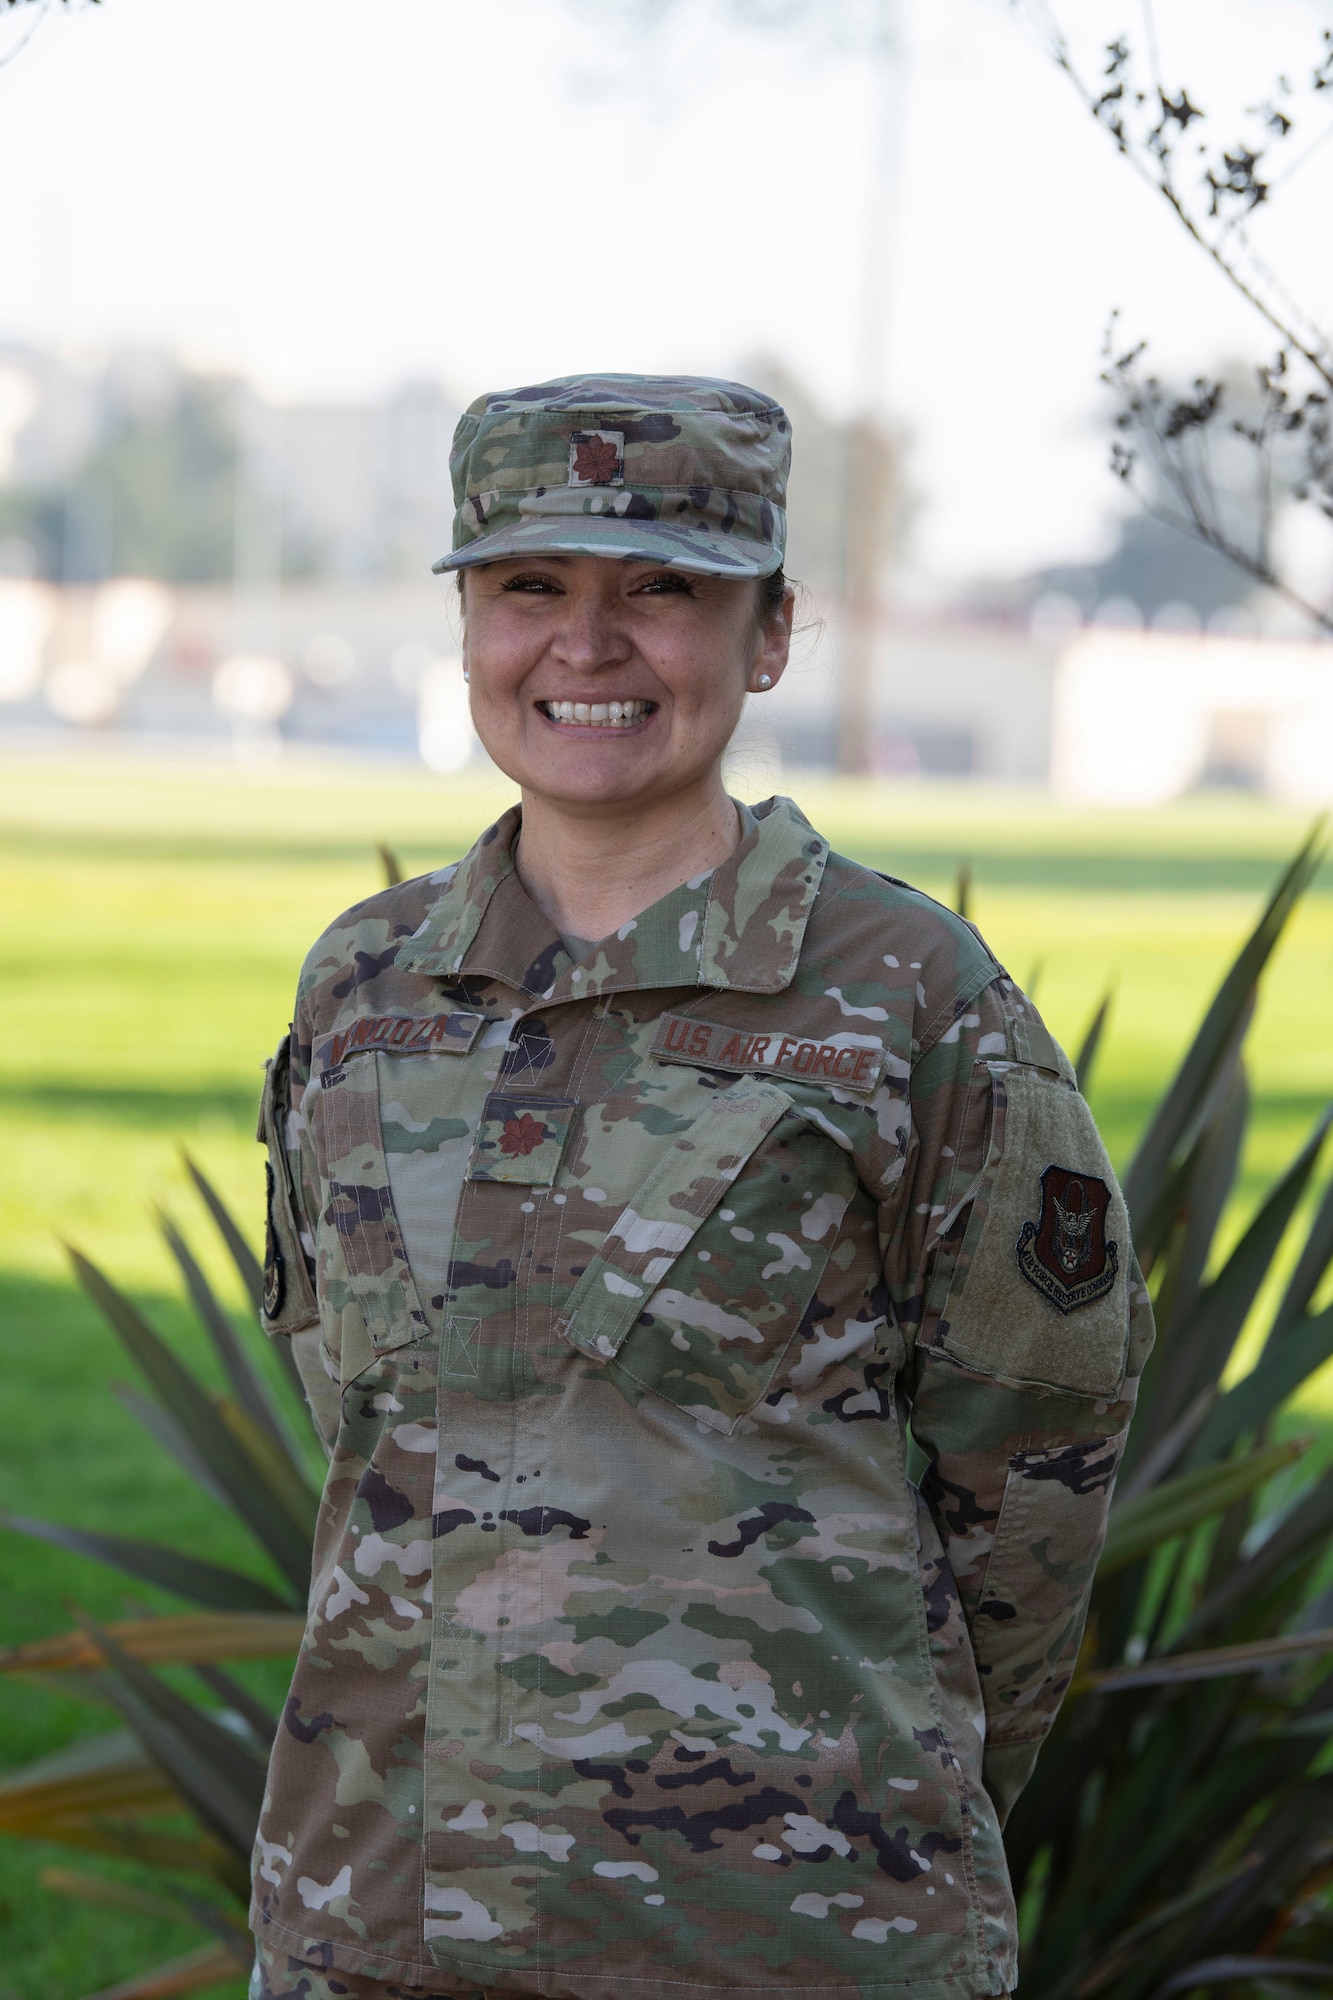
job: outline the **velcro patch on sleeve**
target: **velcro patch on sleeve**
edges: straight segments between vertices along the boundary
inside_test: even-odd
[[[1090,1112],[1079,1094],[1044,1071],[989,1065],[993,1098],[990,1149],[943,1309],[935,1344],[967,1368],[1026,1384],[1103,1400],[1118,1398],[1125,1377],[1129,1328],[1129,1223],[1126,1207]]]
[[[468,1054],[485,1024],[485,1016],[466,1012],[450,1012],[421,1017],[400,1015],[364,1016],[320,1039],[315,1045],[315,1062],[321,1071],[337,1069],[351,1055],[380,1051],[407,1055],[449,1053]]]
[[[692,1016],[664,1013],[659,1019],[650,1054],[659,1060],[740,1073],[754,1072],[784,1075],[865,1096],[874,1092],[884,1066],[885,1052],[881,1043],[867,1036],[841,1032],[823,1041],[786,1033],[758,1033],[702,1021]]]

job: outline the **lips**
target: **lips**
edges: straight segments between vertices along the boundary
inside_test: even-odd
[[[631,698],[626,700],[611,700],[591,703],[571,700],[543,700],[536,705],[551,720],[559,725],[629,730],[656,710],[657,704],[644,699]]]

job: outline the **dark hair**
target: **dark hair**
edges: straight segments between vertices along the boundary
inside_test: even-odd
[[[787,588],[787,581],[783,567],[779,566],[774,572],[756,580],[757,611],[762,622],[766,623],[778,616],[782,609]],[[464,592],[465,568],[454,571],[460,615],[466,616]]]
[[[783,568],[780,564],[777,569],[768,575],[757,580],[757,596],[761,621],[768,622],[780,614],[784,601],[788,582]]]

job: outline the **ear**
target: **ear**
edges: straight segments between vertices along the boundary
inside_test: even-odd
[[[749,685],[754,686],[761,675],[768,675],[770,688],[776,685],[788,665],[795,605],[795,590],[789,583],[785,589],[782,605],[772,616],[761,621],[757,633]]]

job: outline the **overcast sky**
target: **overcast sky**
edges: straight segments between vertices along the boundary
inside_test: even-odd
[[[584,368],[734,372],[760,350],[780,356],[834,410],[853,408],[868,384],[859,336],[875,173],[886,175],[887,304],[879,368],[885,402],[914,437],[911,477],[924,502],[914,539],[918,567],[934,575],[997,574],[1095,550],[1115,498],[1096,421],[1099,346],[1110,306],[1184,365],[1266,350],[1262,333],[1124,164],[1000,0],[901,0],[901,58],[888,88],[889,144],[876,156],[874,66],[819,39],[732,32],[724,0],[677,0],[655,32],[635,35],[633,0],[102,0],[102,6],[50,17],[0,77],[0,336],[93,344],[123,340],[176,342],[201,359],[246,367],[281,396],[354,398],[421,372],[441,376],[457,396]],[[1277,69],[1308,70],[1333,0],[1155,0],[1163,72],[1211,105],[1250,103]],[[1307,304],[1333,306],[1330,240],[1333,144],[1294,179],[1265,222],[1264,248]],[[1145,0],[1062,0],[1089,48],[1120,28],[1143,35]]]

